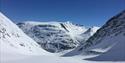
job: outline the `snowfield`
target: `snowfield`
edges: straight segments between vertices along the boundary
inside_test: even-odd
[[[116,62],[118,61],[91,61],[79,59],[76,57],[61,57],[55,56],[41,55],[37,56],[36,54],[36,56],[30,55],[25,55],[15,54],[11,53],[13,54],[6,54],[2,55],[0,60],[1,62],[2,63],[125,63],[125,62],[121,61]]]

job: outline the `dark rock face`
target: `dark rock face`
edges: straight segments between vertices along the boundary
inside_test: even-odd
[[[106,23],[106,24],[99,29],[95,34],[86,41],[87,42],[85,47],[87,47],[88,45],[88,47],[92,45],[92,44],[95,45],[101,42],[101,41],[104,37],[113,35],[114,34],[116,36],[122,33],[123,32],[125,31],[123,31],[125,28],[125,11],[123,11],[123,12],[113,17],[107,22]]]
[[[74,42],[72,38],[69,38],[71,37],[64,32],[66,31],[53,29],[57,27],[55,26],[47,26],[49,25],[44,26],[44,27],[40,25],[37,25],[31,28],[33,29],[31,30],[34,34],[35,37],[39,39],[41,39],[39,40],[43,42],[38,42],[41,46],[41,47],[50,52],[58,52],[64,50],[72,49],[73,48],[77,46],[75,45],[79,45],[78,44]]]

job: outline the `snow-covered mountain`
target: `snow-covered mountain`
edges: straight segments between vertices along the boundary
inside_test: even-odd
[[[16,24],[12,23],[10,19],[9,19],[0,12],[0,54],[2,55],[9,52],[13,52],[14,54],[19,53],[20,54],[33,55],[40,54],[44,54],[48,53],[49,55],[49,53],[42,49],[34,40],[29,37],[20,29],[18,27]]]
[[[76,57],[77,58],[73,57],[61,57],[54,55],[47,55],[51,53],[49,53],[40,48],[40,46],[34,41],[22,32],[23,31],[19,29],[15,24],[10,21],[12,20],[10,20],[1,13],[0,14],[0,63],[42,63],[40,62],[47,63],[125,63],[124,61],[113,61],[109,62],[105,61],[101,62],[97,61],[93,61],[83,60],[80,58],[80,59]],[[122,49],[120,50],[121,47],[118,46],[122,46],[122,48],[124,48],[124,39],[123,35],[124,37],[125,35],[121,34],[119,35],[119,33],[117,37],[116,36],[116,41],[118,37],[122,42],[118,42],[116,47],[109,49],[112,51],[118,53],[121,51],[122,53],[120,54],[124,54],[124,52],[124,50]],[[91,48],[89,49],[91,50],[101,52],[105,50],[101,50],[95,49],[95,50]],[[103,57],[105,56],[108,55],[112,55],[112,52],[110,53],[105,53],[107,54],[105,55],[104,53],[104,56],[102,54],[102,58]],[[34,55],[36,54],[43,54],[41,55]],[[117,57],[119,58],[119,54],[116,55],[118,55]],[[111,56],[108,58],[106,57],[105,58],[109,59]],[[120,19],[122,20],[122,16]],[[90,29],[86,30],[86,33],[88,30]],[[116,57],[114,56],[112,56],[112,57]],[[79,34],[82,35],[84,34]],[[114,38],[113,40],[115,41]],[[122,58],[121,55],[120,57]],[[121,25],[120,27],[122,27]],[[46,55],[43,55],[44,54]]]
[[[83,44],[78,47],[74,50],[66,54],[65,56],[69,56],[80,55],[95,55],[97,54],[98,56],[90,59],[93,60],[105,60],[109,61],[108,60],[114,61],[123,60],[121,61],[125,60],[125,11],[124,11],[119,14],[113,17],[104,25],[91,37]]]
[[[85,41],[83,43],[91,37],[100,27],[94,26],[90,28],[89,28],[83,33],[79,36],[82,36],[82,40],[83,38],[85,39],[81,41]]]
[[[99,27],[92,27],[90,31],[87,30],[89,29],[83,26],[81,26],[74,24],[73,24],[69,22],[39,22],[27,21],[25,22],[19,23],[17,24],[26,34],[32,38],[41,45],[41,47],[50,52],[59,52],[65,50],[76,48],[80,43],[85,41],[91,36],[93,35],[98,28]]]

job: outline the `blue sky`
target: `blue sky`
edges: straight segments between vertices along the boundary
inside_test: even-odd
[[[74,23],[81,24],[87,26],[100,26],[104,24],[108,19],[125,9],[125,0],[0,0],[0,10],[12,20],[15,22],[25,21],[29,20],[27,21],[70,21]]]

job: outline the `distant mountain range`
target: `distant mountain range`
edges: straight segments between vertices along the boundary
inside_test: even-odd
[[[32,21],[28,21],[26,22],[18,23],[17,25],[29,36],[34,39],[37,43],[41,45],[42,48],[50,52],[60,52],[66,50],[73,49],[75,48],[82,43],[83,43],[91,36],[100,28],[98,27],[93,27],[89,28],[82,26],[77,25],[79,24],[73,24],[69,22],[38,22]]]

